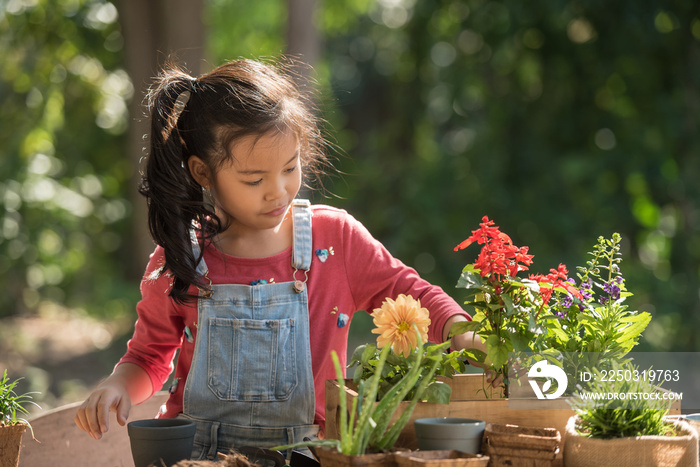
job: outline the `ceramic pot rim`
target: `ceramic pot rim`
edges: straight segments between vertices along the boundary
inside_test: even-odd
[[[414,423],[422,425],[429,425],[452,426],[474,426],[485,425],[485,421],[476,419],[465,418],[449,417],[435,417],[433,418],[424,418],[416,419]]]
[[[138,420],[128,423],[127,427],[129,436],[144,439],[158,440],[171,439],[184,439],[191,438],[194,434],[196,430],[196,422],[182,419],[146,419],[144,420]]]

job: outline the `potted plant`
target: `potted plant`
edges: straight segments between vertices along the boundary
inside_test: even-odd
[[[534,402],[567,405],[565,401],[543,401],[538,399],[570,395],[576,384],[576,376],[580,370],[593,368],[604,369],[610,360],[623,358],[634,346],[651,319],[650,314],[629,309],[626,300],[632,295],[626,288],[621,269],[621,236],[615,232],[610,239],[599,236],[585,265],[576,268],[576,278],[570,277],[568,268],[564,263],[544,274],[525,274],[534,264],[528,247],[519,247],[488,218],[484,217],[477,230],[454,250],[460,250],[476,243],[483,246],[476,260],[464,268],[456,286],[467,290],[466,304],[472,312],[473,320],[453,326],[452,334],[475,331],[486,344],[487,353],[470,350],[470,357],[502,377],[502,395],[517,399],[517,407],[528,407]],[[548,457],[546,462],[552,462],[559,447],[560,433],[565,431],[567,416],[561,425],[550,420],[521,424],[513,421],[488,423],[484,437],[489,440],[489,454],[495,457],[508,456],[509,462],[526,458],[523,441],[537,451],[539,443],[548,446],[535,454]],[[537,393],[532,372],[537,363],[553,364],[565,371],[563,380],[547,378]],[[520,383],[523,375],[528,375],[530,385]],[[557,429],[547,433],[537,432],[543,427]]]
[[[571,401],[576,415],[570,418],[566,431],[566,440],[564,446],[564,461],[567,467],[614,465],[623,467],[644,465],[655,466],[698,466],[698,434],[684,421],[671,421],[666,418],[673,400],[672,393],[664,392],[649,375],[655,374],[651,370],[640,371],[629,362],[611,361],[611,367],[617,377],[610,377],[610,371],[603,372],[593,369],[591,381],[587,383]]]
[[[313,445],[322,465],[395,465],[391,451],[403,429],[410,420],[417,403],[426,397],[430,386],[435,398],[449,401],[449,386],[446,390],[434,378],[439,368],[448,373],[446,366],[458,365],[454,356],[444,359],[444,352],[450,343],[422,345],[427,338],[427,328],[430,323],[427,309],[420,307],[420,302],[410,296],[400,295],[396,300],[388,299],[372,314],[377,327],[374,331],[379,334],[377,346],[365,346],[355,352],[358,368],[357,389],[358,397],[352,399],[349,408],[345,394],[345,381],[337,354],[333,351],[332,356],[337,376],[339,408],[338,438],[312,441],[274,448],[279,450]],[[404,400],[409,404],[403,408],[397,419],[391,420]]]
[[[427,330],[430,323],[428,310],[420,306],[420,302],[409,295],[400,294],[395,300],[387,298],[380,308],[375,309],[372,314],[375,327],[371,332],[378,335],[376,345],[370,343],[357,346],[348,363],[348,368],[354,368],[353,382],[357,385],[368,381],[376,374],[382,348],[388,346],[392,347],[382,368],[377,395],[378,400],[383,399],[387,391],[417,366],[420,372],[419,380],[423,380],[427,375],[431,374],[422,399],[430,402],[446,404],[450,402],[451,386],[437,377],[451,378],[456,374],[465,372],[464,359],[466,352],[462,351],[445,352],[449,346],[449,341],[441,344],[425,343],[421,359],[417,359],[418,335],[413,332],[412,325],[417,327],[421,342],[427,341]],[[412,400],[418,387],[414,387],[404,396],[404,400]],[[431,371],[434,363],[436,366],[435,371]]]
[[[599,238],[586,265],[577,268],[578,280],[570,277],[566,265],[561,264],[547,274],[531,274],[527,277],[519,277],[520,272],[528,271],[533,262],[534,255],[528,254],[528,247],[519,247],[488,218],[484,217],[478,229],[473,231],[471,236],[457,246],[455,250],[466,248],[473,243],[481,244],[482,248],[476,260],[464,268],[456,287],[467,290],[466,306],[472,311],[472,321],[457,323],[452,329],[451,334],[473,331],[486,343],[487,354],[472,348],[468,356],[503,378],[503,396],[507,395],[512,378],[518,374],[508,363],[514,353],[537,354],[537,358],[544,356],[560,363],[571,378],[581,365],[592,367],[612,357],[619,357],[630,351],[651,319],[648,313],[629,310],[624,301],[633,294],[626,290],[620,267],[621,259],[620,248],[621,236],[615,232],[611,239]],[[589,361],[593,354],[597,361]]]
[[[27,420],[21,416],[30,414],[25,406],[29,404],[37,405],[31,399],[31,393],[26,393],[17,395],[14,390],[21,378],[11,382],[5,369],[0,380],[0,465],[10,467],[15,467],[19,465],[19,459],[22,435],[28,426],[31,431],[31,426]]]

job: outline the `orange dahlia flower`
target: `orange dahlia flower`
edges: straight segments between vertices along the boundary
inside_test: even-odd
[[[427,333],[430,322],[428,310],[420,306],[420,302],[409,295],[400,294],[395,300],[387,298],[380,308],[374,309],[372,316],[376,328],[370,332],[380,335],[377,338],[377,347],[382,348],[388,344],[392,346],[394,353],[408,357],[413,349],[417,346],[417,337],[414,325],[418,328],[423,343],[427,342]]]

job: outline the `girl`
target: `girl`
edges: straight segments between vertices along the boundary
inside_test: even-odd
[[[79,408],[75,423],[97,440],[108,430],[109,411],[115,411],[118,423],[125,425],[131,405],[142,403],[163,386],[173,369],[173,357],[179,351],[171,393],[160,417],[183,417],[197,421],[193,458],[202,460],[241,446],[266,447],[294,443],[317,435],[324,422],[324,382],[335,376],[330,354],[334,349],[345,363],[349,322],[356,310],[371,310],[401,293],[413,295],[431,312],[430,341],[444,342],[453,322],[469,319],[461,307],[438,287],[430,285],[394,257],[345,211],[296,199],[304,175],[315,174],[327,163],[323,151],[324,144],[313,111],[283,69],[247,59],[223,65],[196,79],[174,68],[159,75],[150,91],[151,145],[141,192],[147,198],[150,232],[157,245],[141,283],[142,299],[137,306],[138,318],[128,350],[112,372]],[[453,348],[472,346],[471,335],[453,337]]]

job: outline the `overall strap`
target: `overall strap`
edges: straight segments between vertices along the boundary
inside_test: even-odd
[[[200,253],[200,245],[194,228],[190,228],[190,239],[191,241],[193,254],[195,259],[199,257]],[[204,276],[208,273],[208,269],[204,260],[203,255],[198,264],[197,268],[197,272],[203,276]]]
[[[293,239],[292,266],[297,270],[309,271],[312,259],[312,223],[311,221],[312,213],[309,200],[295,199],[292,204],[293,226]]]

